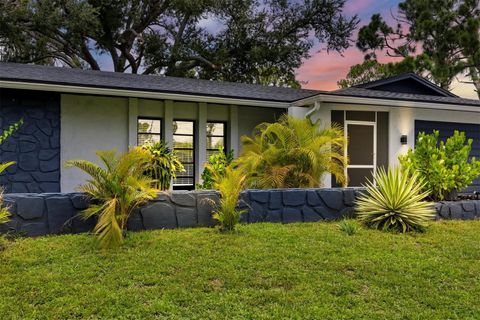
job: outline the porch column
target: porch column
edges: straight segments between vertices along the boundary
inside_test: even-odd
[[[229,108],[229,121],[227,125],[227,131],[228,129],[227,138],[227,145],[228,149],[233,149],[234,151],[234,156],[236,159],[239,155],[239,144],[238,121],[238,106],[234,105],[230,105]],[[230,150],[226,150],[227,152]]]
[[[173,101],[171,100],[165,100],[164,109],[164,116],[163,131],[163,139],[166,144],[171,148],[173,148]]]
[[[203,172],[206,160],[206,135],[207,113],[207,103],[201,101],[198,105],[198,109],[197,122],[195,136],[196,141],[195,148],[195,183],[201,183],[201,175]]]
[[[127,143],[128,149],[132,147],[137,146],[137,129],[138,107],[138,98],[129,98],[128,103],[128,145]]]

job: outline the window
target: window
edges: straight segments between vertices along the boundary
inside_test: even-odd
[[[148,143],[155,143],[161,140],[161,119],[138,118],[137,127],[137,145],[141,146]]]
[[[173,147],[177,155],[185,168],[185,172],[177,173],[177,176],[173,183],[173,189],[184,189],[189,190],[194,189],[195,177],[194,170],[195,172],[195,167],[194,160],[195,162],[194,150],[195,146],[194,131],[194,122],[192,121],[175,120],[173,123]]]
[[[220,147],[223,147],[226,153],[226,141],[225,137],[226,127],[225,123],[219,122],[208,122],[206,129],[206,137],[207,141],[206,144],[206,148],[207,160],[210,156],[210,155],[218,151]]]

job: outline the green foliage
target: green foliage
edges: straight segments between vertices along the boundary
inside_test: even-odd
[[[246,176],[241,170],[235,169],[231,166],[226,167],[223,175],[217,174],[215,178],[214,188],[220,192],[220,199],[213,214],[213,218],[220,222],[220,231],[233,231],[238,223],[241,215],[245,212],[241,210],[237,210],[238,199],[245,186]]]
[[[338,225],[339,230],[350,236],[354,235],[359,231],[359,227],[357,223],[353,220],[343,219]]]
[[[104,168],[94,163],[84,160],[73,160],[67,161],[67,167],[76,167],[82,170],[91,177],[86,184],[79,187],[79,191],[84,192],[93,199],[93,204],[81,213],[85,220],[93,216],[99,216],[94,230],[103,248],[114,247],[122,244],[127,222],[134,209],[155,197],[155,189],[151,188],[152,180],[144,174],[151,162],[151,156],[147,151],[140,148],[135,148],[124,154],[118,155],[116,151],[98,151],[97,156],[103,164]]]
[[[349,71],[345,79],[342,79],[336,83],[341,88],[346,88],[360,84],[361,84],[409,72],[420,73],[424,70],[413,57],[407,57],[400,62],[380,63],[375,59],[369,59],[364,61],[363,63],[351,66]]]
[[[234,157],[233,154],[233,149],[226,153],[224,151],[222,146],[219,150],[211,155],[210,156],[203,172],[201,176],[202,180],[202,184],[198,184],[196,188],[203,189],[213,189],[215,182],[215,176],[221,177],[225,176],[226,169],[232,162]]]
[[[153,179],[154,183],[153,184],[154,188],[161,190],[168,190],[170,187],[171,181],[176,178],[176,173],[185,171],[184,167],[173,151],[162,141],[152,144],[147,144],[141,147],[151,155],[150,165],[147,167],[146,174]]]
[[[341,52],[351,45],[349,39],[358,22],[357,16],[348,17],[342,13],[346,0],[259,1],[255,0],[229,1],[201,0],[195,1],[128,0],[106,1],[66,0],[23,0],[19,1],[0,1],[0,60],[46,64],[61,64],[71,67],[99,70],[105,58],[111,61],[114,71],[151,74],[160,73],[170,76],[192,77],[283,86],[299,87],[299,83],[295,78],[295,72],[315,44],[320,42],[327,49]],[[206,28],[203,22],[206,18],[223,24],[217,28]]]
[[[398,157],[402,166],[411,173],[417,173],[426,182],[424,191],[430,190],[431,197],[435,200],[441,200],[445,198],[445,195],[453,191],[460,191],[471,184],[480,174],[480,161],[473,157],[469,160],[473,139],[466,140],[465,133],[461,132],[455,131],[453,136],[448,138],[445,142],[439,140],[439,132],[435,130],[432,134],[420,133],[416,142],[414,151],[410,149],[406,155]]]
[[[240,158],[235,161],[248,176],[247,186],[251,188],[291,188],[318,187],[321,183],[322,175],[328,172],[332,173],[339,182],[345,182],[344,170],[347,160],[344,156],[345,140],[343,130],[338,127],[321,128],[319,121],[312,123],[310,119],[305,118],[301,119],[285,115],[275,123],[263,123],[256,127],[253,137],[242,136],[242,152]]]
[[[423,191],[424,184],[417,174],[410,175],[403,171],[401,167],[395,167],[386,171],[382,168],[378,169],[374,181],[376,182],[367,181],[366,188],[367,193],[360,196],[356,204],[356,209],[359,220],[367,226],[377,229],[397,231],[404,233],[410,231],[422,231],[426,226],[428,221],[432,220],[436,214],[432,203],[423,201],[428,195],[428,191]]]
[[[0,136],[0,145],[2,144],[11,136],[23,125],[24,121],[25,120],[21,119],[19,121],[9,126],[9,128],[4,131]],[[0,186],[0,225],[9,221],[10,214],[9,209],[3,206],[3,190]],[[0,163],[0,174],[4,172],[8,168],[16,163],[11,161],[12,162]]]

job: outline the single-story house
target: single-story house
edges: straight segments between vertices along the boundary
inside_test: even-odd
[[[0,63],[0,117],[3,130],[22,117],[25,123],[15,135],[1,146],[0,161],[15,160],[16,164],[0,177],[0,184],[5,185],[8,192],[70,192],[87,177],[77,169],[65,168],[65,161],[71,159],[96,160],[95,151],[113,149],[124,151],[147,140],[164,140],[176,149],[187,170],[174,181],[174,189],[193,189],[200,178],[207,156],[222,146],[239,154],[241,136],[250,134],[255,126],[263,122],[273,122],[283,113],[320,120],[328,127],[333,121],[342,125],[349,140],[347,154],[351,162],[346,170],[352,186],[359,186],[378,166],[396,165],[398,156],[413,146],[418,132],[439,129],[443,138],[451,135],[455,129],[465,131],[468,137],[475,139],[473,155],[480,156],[480,101],[461,98],[414,74],[407,74],[331,92],[147,75],[136,75],[9,63]],[[330,176],[325,176],[323,186],[328,187],[336,184]]]

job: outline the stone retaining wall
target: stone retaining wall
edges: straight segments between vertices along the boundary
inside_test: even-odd
[[[239,203],[239,209],[246,210],[241,219],[244,223],[266,222],[279,222],[283,223],[320,221],[325,220],[335,220],[354,215],[354,201],[361,190],[352,188],[334,189],[296,189],[274,190],[247,190],[242,193]],[[30,236],[37,236],[49,234],[72,233],[86,232],[92,229],[96,222],[94,218],[85,221],[78,217],[79,212],[89,207],[89,199],[80,193],[63,194],[59,193],[46,193],[42,194],[4,194],[4,204],[9,207],[12,214],[11,221],[6,224],[0,226],[0,232],[14,232]],[[159,193],[155,199],[135,212],[128,223],[128,229],[136,231],[141,230],[182,228],[202,226],[209,227],[216,225],[211,215],[215,203],[220,198],[216,191],[174,191],[170,193]],[[480,217],[480,200],[453,202],[440,202],[435,205],[438,219],[476,219]]]

